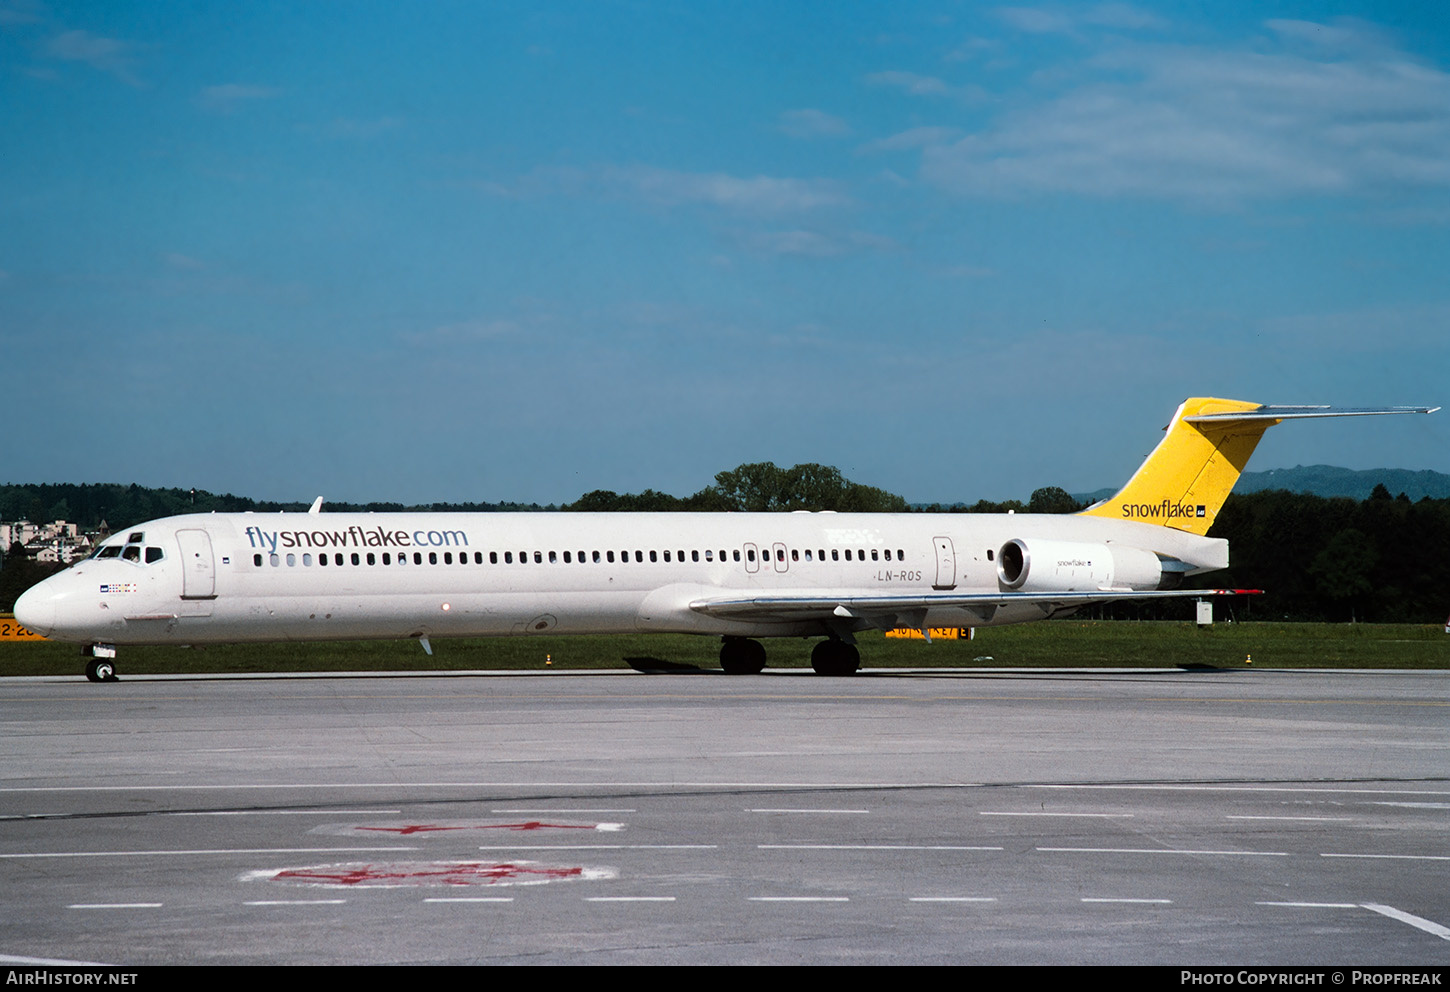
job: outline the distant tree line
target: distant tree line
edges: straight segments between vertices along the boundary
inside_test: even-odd
[[[563,507],[567,511],[697,511],[786,512],[798,510],[829,510],[841,512],[905,512],[909,507],[903,498],[881,489],[851,482],[835,467],[809,463],[782,469],[770,462],[747,464],[716,474],[715,483],[688,497],[680,498],[650,490],[637,494],[620,494],[606,490],[596,490]]]
[[[1255,619],[1271,619],[1432,623],[1444,620],[1450,611],[1450,499],[1394,497],[1380,484],[1366,500],[1272,491],[1230,496],[1209,534],[1230,540],[1231,568],[1204,577],[1206,586],[1253,586],[1267,591],[1248,606]]]
[[[311,503],[266,501],[196,489],[150,488],[132,484],[28,484],[24,485],[0,485],[0,521],[28,520],[36,523],[63,520],[77,523],[83,531],[93,531],[104,522],[112,532],[144,521],[183,513],[305,511]],[[552,509],[535,504],[505,503],[433,503],[419,506],[388,502],[365,503],[327,502],[324,508],[330,512],[393,512],[416,511],[456,512],[499,512]]]
[[[1265,589],[1267,593],[1231,607],[1238,618],[1432,623],[1442,621],[1450,610],[1450,499],[1394,497],[1380,484],[1366,501],[1273,490],[1230,496],[1209,534],[1231,542],[1231,568],[1191,581],[1200,587],[1248,587]],[[1068,513],[1083,507],[1060,487],[1038,488],[1028,500],[910,508],[901,496],[846,480],[836,468],[809,463],[786,469],[764,461],[717,474],[715,484],[685,498],[649,490],[635,494],[596,490],[561,508],[516,503],[326,504],[329,511],[374,511],[503,512],[513,510],[615,511],[722,511],[755,512],[810,510],[853,512]],[[304,510],[306,503],[278,503],[190,490],[97,484],[0,486],[0,520],[70,520],[92,530],[104,519],[115,532],[145,520],[179,513]],[[56,568],[31,561],[15,546],[0,567],[0,610],[8,610],[20,592]],[[1083,615],[1128,619],[1191,619],[1191,602],[1124,602],[1084,611]]]

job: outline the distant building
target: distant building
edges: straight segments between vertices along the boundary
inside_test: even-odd
[[[22,520],[13,522],[0,522],[0,554],[7,553],[12,546],[19,544],[24,548],[26,557],[40,562],[69,564],[89,555],[97,542],[93,535],[80,533],[78,525],[62,520],[41,524]]]

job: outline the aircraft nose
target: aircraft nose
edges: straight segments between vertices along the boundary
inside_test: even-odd
[[[42,636],[48,636],[54,631],[56,616],[56,604],[49,591],[41,588],[42,583],[23,593],[16,601],[14,607],[14,615],[17,622],[31,631]]]

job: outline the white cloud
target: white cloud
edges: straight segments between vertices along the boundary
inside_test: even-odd
[[[205,263],[193,257],[177,252],[169,252],[162,257],[168,267],[185,271],[200,271],[206,268]]]
[[[944,126],[920,126],[864,145],[861,150],[865,152],[895,151],[910,150],[947,144],[961,137],[963,133],[960,128]]]
[[[1185,46],[1134,46],[1115,49],[1082,65],[1076,84],[1052,98],[1017,106],[989,128],[948,146],[926,145],[923,158],[923,177],[944,187],[974,195],[1066,192],[1107,196],[1130,195],[1228,201],[1283,195],[1360,193],[1397,186],[1450,186],[1450,76],[1396,51],[1346,58],[1287,51],[1220,50]],[[1333,41],[1341,50],[1351,37],[1344,28]]]
[[[1162,28],[1165,24],[1157,15],[1125,3],[1109,2],[1086,7],[1055,7],[1045,8],[1011,7],[998,8],[996,15],[1010,26],[1025,33],[1078,36],[1083,27],[1096,27],[1130,31]]]
[[[746,249],[764,254],[825,258],[865,251],[889,251],[897,246],[891,238],[857,231],[840,234],[834,234],[802,229],[752,233],[742,239]]]
[[[868,74],[864,79],[869,85],[887,87],[900,90],[908,95],[949,100],[967,104],[982,104],[992,99],[991,94],[983,87],[974,83],[960,86],[951,84],[940,78],[907,71],[892,70]]]
[[[437,345],[448,346],[515,336],[525,331],[523,325],[511,318],[465,320],[437,326],[426,330],[406,332],[400,336],[405,343],[418,346]]]
[[[1027,33],[1070,33],[1074,28],[1076,21],[1065,13],[1035,8],[1008,7],[996,10],[997,16],[1011,27]]]
[[[786,111],[781,114],[777,127],[782,132],[791,137],[804,139],[837,137],[848,134],[852,131],[843,119],[819,110],[806,108],[797,110]]]
[[[195,104],[206,112],[228,115],[250,102],[275,98],[281,95],[282,91],[273,87],[237,84],[222,84],[204,88],[195,99]]]
[[[84,63],[100,71],[108,73],[131,85],[139,85],[139,81],[131,70],[135,63],[134,48],[130,43],[116,39],[99,36],[82,30],[74,30],[61,33],[50,40],[44,47],[44,54],[58,60]]]
[[[871,84],[901,89],[913,95],[948,96],[954,92],[952,87],[939,78],[926,76],[911,72],[894,70],[868,74],[866,81]]]
[[[39,23],[44,17],[44,6],[34,0],[8,0],[0,4],[0,26]]]
[[[402,117],[385,116],[371,119],[337,118],[321,126],[307,126],[302,129],[328,139],[349,140],[368,140],[402,127],[406,123]]]
[[[703,205],[729,210],[767,214],[793,213],[848,205],[851,201],[838,181],[788,178],[766,176],[740,177],[722,173],[693,173],[641,165],[633,166],[604,166],[591,169],[540,167],[513,185],[485,182],[478,187],[494,195],[517,196],[557,193],[619,197],[665,207]]]

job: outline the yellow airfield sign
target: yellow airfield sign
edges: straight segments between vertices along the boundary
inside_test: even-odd
[[[973,628],[929,628],[931,639],[972,639],[974,632]],[[923,633],[920,629],[908,628],[898,628],[886,631],[885,637],[889,638],[925,640]]]
[[[42,636],[34,633],[22,626],[9,615],[0,615],[0,641],[39,641],[46,640]]]

